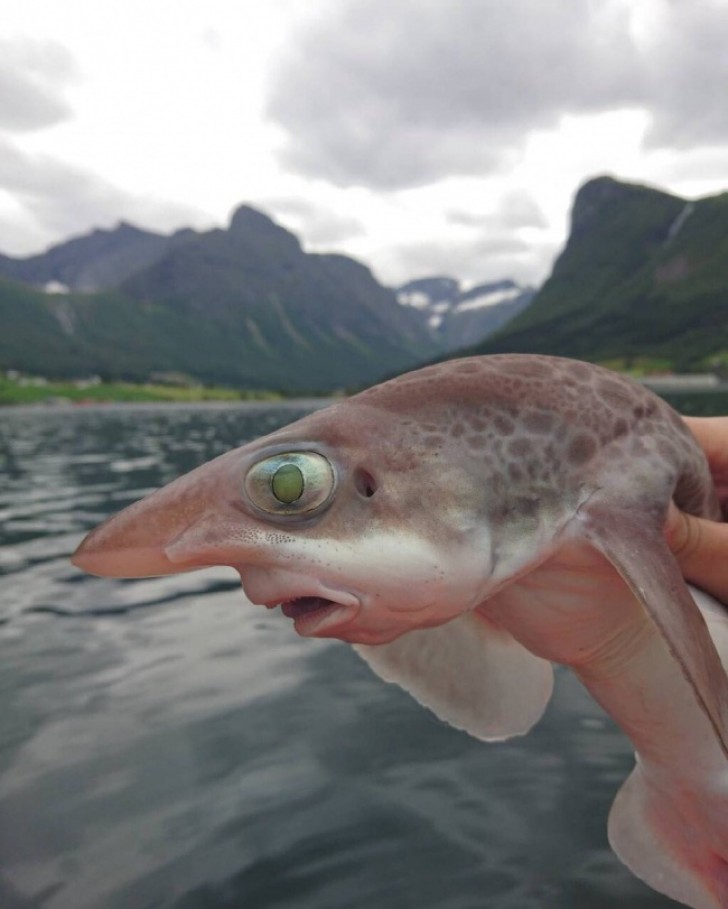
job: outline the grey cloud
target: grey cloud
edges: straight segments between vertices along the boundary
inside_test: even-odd
[[[488,216],[486,215],[458,209],[451,209],[446,214],[447,220],[450,224],[467,227],[482,227],[484,223],[488,220]]]
[[[213,28],[205,28],[200,35],[200,39],[205,47],[210,51],[214,53],[220,51],[223,45],[223,41],[218,30]]]
[[[303,197],[299,196],[275,196],[265,198],[258,200],[255,204],[260,206],[262,210],[275,216],[284,217],[289,215],[302,218],[308,218],[316,215],[319,208],[311,202]]]
[[[297,110],[294,115],[298,122],[291,132],[296,137],[282,153],[283,162],[304,175],[322,177],[339,186],[365,185],[385,190],[391,190],[428,184],[436,177],[455,171],[461,173],[494,173],[500,166],[500,156],[485,146],[476,130],[434,135],[431,130],[406,119],[399,125],[389,124],[383,133],[376,126],[383,122],[373,104],[370,113],[364,113],[362,106],[356,115],[323,121],[312,111],[306,136],[305,111]]]
[[[276,197],[260,203],[263,210],[290,226],[306,244],[319,246],[337,243],[363,235],[365,232],[363,224],[353,216],[338,213],[319,206],[301,197]]]
[[[68,118],[71,114],[70,108],[62,96],[60,89],[76,75],[71,55],[61,45],[17,40],[18,41],[0,41],[0,128],[17,132],[27,131],[49,126]]]
[[[524,192],[515,191],[505,196],[501,202],[497,216],[497,220],[504,228],[545,228],[548,222],[542,210],[533,198]]]
[[[482,235],[469,243],[457,242],[449,243],[435,242],[404,245],[396,249],[394,269],[402,276],[402,281],[435,274],[447,274],[467,282],[479,282],[512,278],[526,282],[534,280],[542,274],[543,265],[534,254],[534,249],[519,238],[505,234],[499,235]]]
[[[0,255],[22,256],[36,252],[44,246],[48,237],[39,236],[37,228],[24,217],[18,217],[18,213],[8,214],[0,213]]]
[[[27,154],[8,142],[0,142],[0,187],[10,190],[16,198],[46,229],[71,233],[92,223],[106,211],[118,211],[124,200],[124,194],[110,184],[100,178],[45,155]]]
[[[678,0],[668,5],[669,12],[654,38],[655,49],[645,60],[655,121],[647,137],[648,146],[684,149],[725,143],[728,138],[728,4],[723,0],[702,0],[695,2]]]
[[[184,206],[127,193],[102,178],[46,155],[28,154],[9,142],[0,139],[0,189],[8,189],[21,207],[23,224],[35,225],[35,232],[41,242],[48,240],[65,239],[93,228],[115,224],[120,219],[126,219],[141,225],[150,224],[161,230],[201,221],[200,213]],[[0,233],[0,249],[7,251],[17,247],[16,243],[4,243]],[[26,236],[32,230],[27,227]]]
[[[654,143],[699,142],[728,135],[725,101],[728,70],[725,0],[679,0],[662,4],[663,30],[658,41],[637,42],[631,25],[636,6],[617,0],[589,3],[559,0],[546,4],[539,0],[461,0],[456,5],[433,0],[338,0],[290,43],[273,79],[267,113],[284,128],[288,142],[281,153],[286,163],[299,171],[343,185],[362,184],[386,190],[421,185],[454,173],[488,173],[507,164],[508,154],[519,148],[529,130],[553,126],[565,114],[593,113],[628,106],[649,108],[656,123],[651,138]]]
[[[727,154],[725,149],[717,146],[699,148],[674,157],[670,162],[663,165],[662,170],[662,181],[672,185],[686,181],[694,182],[695,180],[708,181],[723,181],[725,177]]]
[[[483,228],[490,225],[503,229],[514,229],[526,227],[543,228],[547,226],[547,220],[543,212],[534,199],[526,193],[521,191],[513,191],[503,198],[495,214],[480,214],[470,211],[454,209],[447,213],[447,220],[452,224],[466,227]]]
[[[364,235],[365,231],[363,225],[356,219],[352,217],[323,214],[303,226],[303,238],[305,243],[313,244],[319,247],[323,245],[338,243]]]
[[[564,110],[590,111],[630,100],[639,74],[636,55],[629,39],[627,17],[620,7],[608,5],[610,14],[592,12],[592,5],[566,0],[545,4],[538,0],[462,0],[457,4],[444,4],[437,0],[351,0],[336,5],[299,37],[277,75],[269,102],[269,114],[286,129],[290,141],[284,153],[289,163],[305,173],[323,175],[337,183],[363,183],[385,188],[422,184],[450,173],[484,173],[493,170],[526,129],[553,124]]]

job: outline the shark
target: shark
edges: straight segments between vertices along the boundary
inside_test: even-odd
[[[569,667],[630,739],[636,755],[635,766],[619,790],[608,816],[608,837],[618,857],[652,888],[694,909],[727,909],[728,897],[728,608],[686,584],[662,534],[669,502],[692,515],[722,519],[705,457],[679,415],[646,388],[604,368],[571,359],[521,354],[455,359],[401,375],[340,401],[198,467],[117,514],[86,536],[72,560],[88,573],[110,577],[147,577],[224,564],[236,569],[251,603],[280,611],[303,637],[336,638],[349,643],[379,676],[400,686],[447,723],[489,743],[524,734],[540,719],[552,694],[554,663]]]

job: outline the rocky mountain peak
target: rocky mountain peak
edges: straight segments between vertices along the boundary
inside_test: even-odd
[[[676,197],[662,191],[642,185],[620,181],[610,176],[599,176],[584,183],[577,192],[571,209],[571,239],[577,239],[604,220],[610,218],[613,212],[622,207],[629,205],[638,205],[650,201],[650,197],[679,202]]]
[[[227,232],[233,237],[247,242],[253,240],[257,243],[272,241],[300,251],[300,242],[295,235],[274,221],[264,213],[249,205],[244,204],[234,209]]]

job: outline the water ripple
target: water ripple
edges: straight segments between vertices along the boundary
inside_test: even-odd
[[[127,582],[86,577],[67,561],[84,532],[111,513],[186,469],[296,417],[308,408],[255,406],[249,407],[175,408],[92,408],[87,411],[20,410],[4,412],[0,427],[0,821],[0,904],[5,909],[426,909],[583,909],[665,909],[672,904],[644,888],[617,862],[606,844],[605,823],[609,804],[632,762],[628,744],[567,673],[558,672],[556,696],[542,723],[527,737],[490,748],[444,726],[397,688],[380,683],[346,645],[298,639],[282,617],[245,601],[235,572],[222,570]]]

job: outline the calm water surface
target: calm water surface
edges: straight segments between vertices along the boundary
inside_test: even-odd
[[[644,887],[613,857],[606,842],[606,816],[611,800],[633,763],[628,743],[567,672],[559,672],[555,696],[543,720],[527,738],[486,746],[446,727],[397,689],[378,681],[345,644],[300,640],[285,619],[245,602],[235,573],[215,570],[155,580],[113,581],[91,578],[72,567],[67,559],[85,531],[158,485],[223,451],[303,415],[313,405],[112,408],[6,410],[0,411],[0,901],[2,909],[361,909],[617,909],[658,909],[676,905]]]

